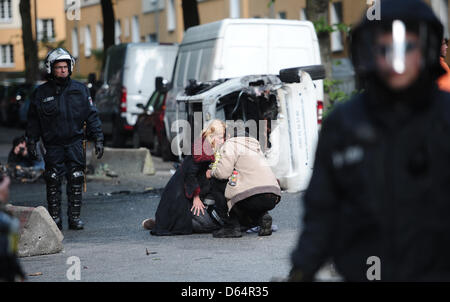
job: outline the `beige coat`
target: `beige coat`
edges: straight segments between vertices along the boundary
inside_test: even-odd
[[[250,137],[237,137],[227,140],[220,149],[220,158],[217,164],[213,169],[211,175],[216,178],[221,179],[229,179],[235,169],[238,173],[236,186],[231,186],[229,181],[226,187],[225,196],[228,201],[228,208],[231,209],[235,203],[254,195],[264,193],[272,193],[281,196],[281,191],[277,180],[266,160],[261,150],[259,142],[255,139]]]

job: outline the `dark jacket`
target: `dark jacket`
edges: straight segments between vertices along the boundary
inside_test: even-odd
[[[304,196],[304,225],[298,246],[292,255],[294,269],[302,271],[303,275],[311,278],[324,262],[330,258],[334,261],[338,270],[348,281],[368,281],[366,276],[368,268],[367,261],[370,256],[378,256],[381,261],[381,281],[397,281],[450,280],[450,185],[450,94],[435,89],[425,90],[426,98],[421,94],[422,102],[413,100],[409,103],[397,103],[391,98],[379,99],[376,93],[359,95],[352,100],[336,108],[325,120],[320,134],[314,169],[310,184]]]
[[[17,256],[19,231],[19,220],[6,210],[5,204],[0,204],[0,282],[14,282],[17,277],[25,278],[25,275],[21,267],[20,262]]]
[[[36,142],[41,136],[45,146],[63,145],[67,145],[83,138],[83,125],[86,121],[88,138],[98,141],[103,141],[103,136],[101,126],[96,107],[92,102],[88,89],[85,85],[77,81],[69,79],[66,85],[62,86],[57,85],[51,80],[43,84],[36,89],[32,97],[28,115],[27,136]]]
[[[8,156],[8,160],[7,162],[10,167],[13,167],[17,165],[21,165],[25,167],[33,167],[36,161],[29,156],[24,156],[20,154],[15,154],[14,151],[14,147],[10,152]]]
[[[210,181],[207,179],[205,174],[209,166],[214,160],[214,156],[200,151],[200,153],[194,152],[194,155],[186,156],[183,162],[169,181],[162,194],[155,216],[156,225],[151,232],[154,235],[159,235],[163,236],[170,235],[184,235],[193,233],[193,225],[192,221],[193,215],[191,211],[193,196],[199,195],[202,200],[211,190]]]
[[[36,143],[37,158],[32,158],[28,153],[26,157],[21,154],[15,154],[14,151],[16,145],[13,144],[13,146],[9,153],[7,162],[10,167],[15,167],[13,166],[20,165],[26,167],[31,167],[35,166],[38,162],[43,162],[43,154],[45,154],[45,151],[40,141]]]

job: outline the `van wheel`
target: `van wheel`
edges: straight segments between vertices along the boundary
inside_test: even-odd
[[[116,123],[116,125],[113,126],[112,137],[112,146],[115,147],[124,147],[125,145],[125,135],[123,134]]]
[[[284,69],[280,70],[279,77],[282,82],[287,83],[299,83],[301,82],[300,71],[302,71],[307,72],[310,76],[312,80],[319,80],[324,79],[326,75],[324,66],[322,65],[314,65],[310,66],[305,66],[293,68]]]

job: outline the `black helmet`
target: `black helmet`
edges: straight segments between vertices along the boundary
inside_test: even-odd
[[[47,55],[45,61],[45,67],[47,75],[49,76],[52,74],[52,70],[54,63],[61,61],[66,61],[68,65],[69,69],[69,75],[71,75],[75,64],[75,60],[72,56],[66,49],[62,48],[58,48],[51,50]]]
[[[352,31],[351,38],[352,43],[351,48],[351,55],[353,64],[356,72],[360,78],[368,77],[374,74],[377,68],[375,57],[378,51],[375,46],[377,34],[381,32],[391,31],[394,33],[393,29],[396,23],[401,23],[404,38],[404,31],[416,33],[419,38],[418,46],[422,55],[422,61],[421,63],[422,71],[429,72],[432,78],[435,79],[443,73],[442,68],[439,63],[440,51],[443,33],[443,26],[434,13],[429,5],[420,0],[377,0],[380,11],[380,16],[379,20],[371,20],[365,15],[359,25]],[[403,46],[402,50],[407,51],[407,46]]]

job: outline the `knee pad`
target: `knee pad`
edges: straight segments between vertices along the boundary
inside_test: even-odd
[[[51,186],[56,186],[61,184],[61,178],[62,177],[58,176],[57,170],[53,168],[49,168],[51,169],[46,169],[44,173],[44,179],[45,179],[47,184]]]
[[[76,169],[77,170],[72,170],[69,177],[70,177],[70,181],[72,184],[79,185],[83,184],[84,180],[84,173],[82,170]]]

